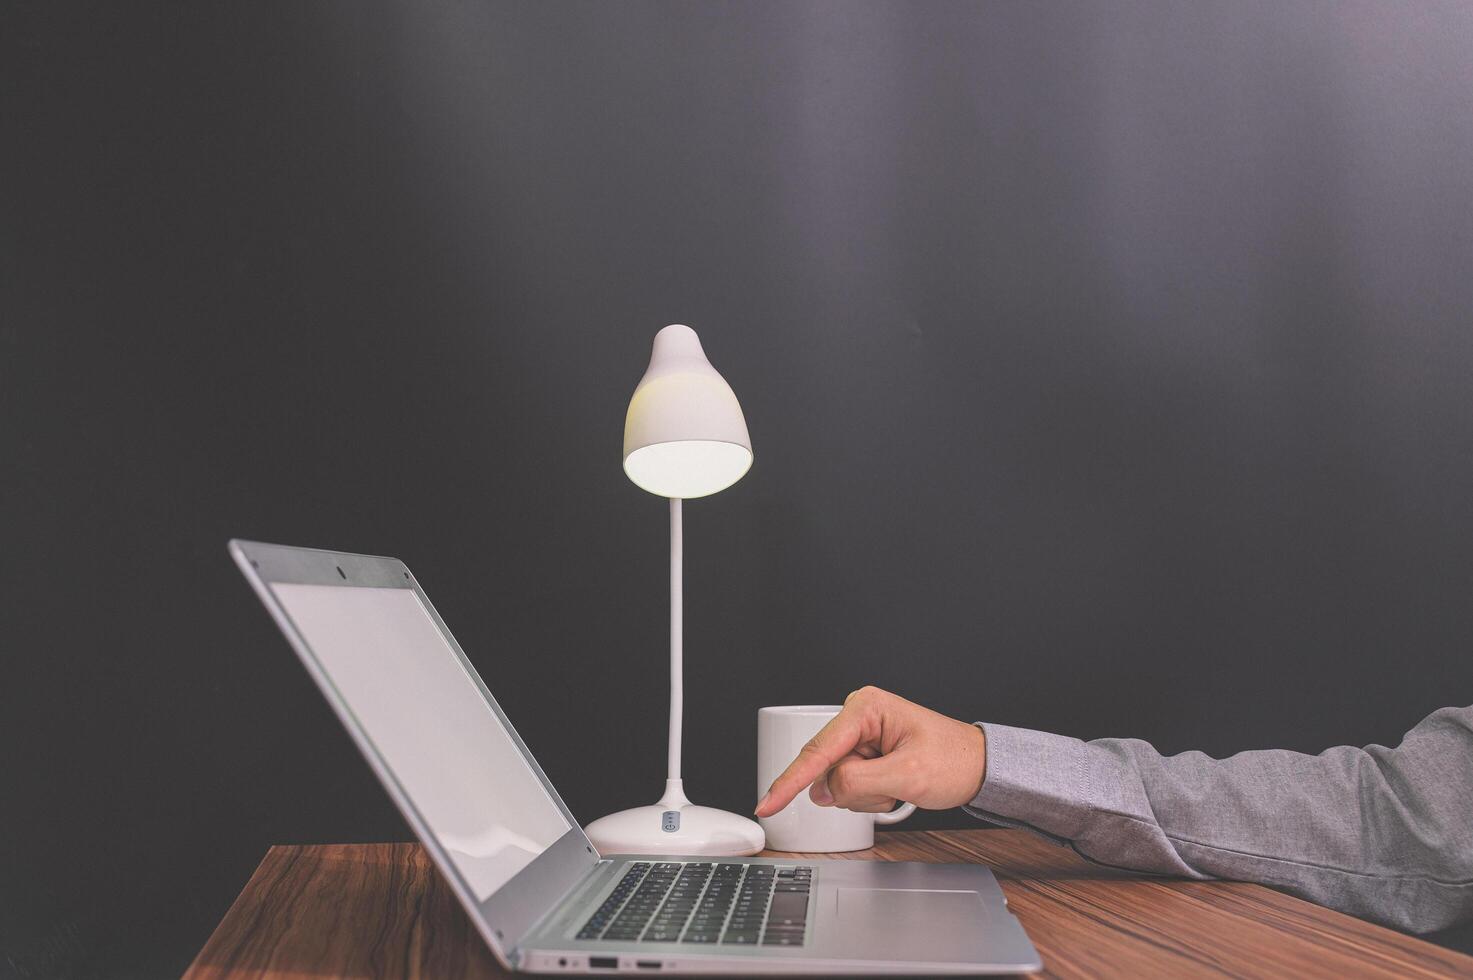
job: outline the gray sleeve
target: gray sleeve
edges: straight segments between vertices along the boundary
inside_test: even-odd
[[[1411,730],[1398,746],[1336,747],[1314,756],[1283,750],[1249,751],[1219,761],[1196,751],[1167,757],[1140,740],[1106,739],[1092,741],[985,723],[987,765],[984,786],[966,809],[983,820],[1040,831],[1096,862],[1137,870],[1196,878],[1222,878],[1259,882],[1351,914],[1413,932],[1433,931],[1473,917],[1473,707],[1440,709]]]

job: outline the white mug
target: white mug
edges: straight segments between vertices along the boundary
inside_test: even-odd
[[[834,806],[821,807],[811,802],[806,786],[785,808],[772,816],[758,819],[766,834],[767,847],[778,850],[804,852],[837,852],[867,849],[873,846],[875,824],[895,824],[915,812],[915,804],[905,803],[889,813],[856,812]],[[757,791],[759,798],[794,759],[805,744],[840,711],[840,705],[766,706],[758,710]]]

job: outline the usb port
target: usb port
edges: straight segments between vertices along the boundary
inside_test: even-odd
[[[636,961],[636,967],[643,969],[661,969],[662,963],[658,961]]]
[[[590,968],[617,969],[618,965],[617,957],[591,956],[589,959]]]

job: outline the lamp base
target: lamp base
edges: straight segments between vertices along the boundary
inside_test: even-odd
[[[667,780],[665,794],[658,803],[617,812],[593,821],[584,830],[600,854],[642,854],[729,857],[755,854],[765,846],[765,833],[755,821],[726,811],[691,804],[683,793],[682,780]]]

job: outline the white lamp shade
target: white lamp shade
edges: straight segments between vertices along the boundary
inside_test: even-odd
[[[624,469],[631,481],[644,490],[665,497],[687,499],[710,495],[733,485],[749,470],[753,459],[750,439],[740,404],[729,385],[707,360],[696,333],[686,325],[669,325],[656,335],[648,368],[636,388],[627,410],[624,439]]]

